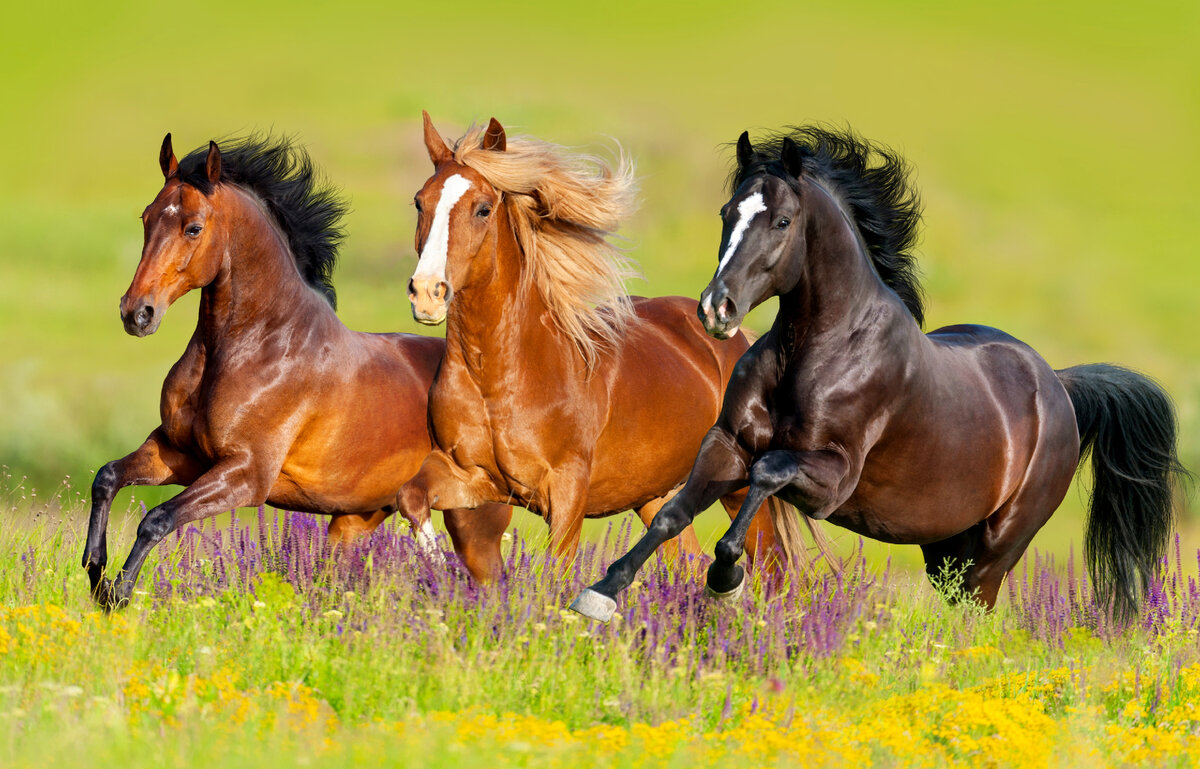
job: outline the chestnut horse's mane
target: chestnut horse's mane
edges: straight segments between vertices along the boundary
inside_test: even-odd
[[[635,208],[636,188],[631,161],[619,149],[615,167],[601,157],[570,152],[564,147],[529,137],[509,137],[504,152],[481,149],[482,128],[475,127],[455,143],[454,160],[475,170],[501,193],[523,256],[522,283],[525,290],[537,289],[560,330],[573,340],[590,370],[604,350],[614,348],[634,314],[625,285],[626,279],[639,275],[635,265],[608,239]]]
[[[287,238],[291,254],[303,279],[336,309],[336,295],[332,280],[338,249],[344,235],[340,222],[348,208],[339,191],[320,178],[306,150],[288,137],[274,137],[254,134],[243,138],[224,139],[218,142],[221,153],[221,182],[235,184],[251,191],[261,199]],[[208,147],[204,146],[188,154],[179,164],[179,178],[207,195],[212,188],[205,171]]]

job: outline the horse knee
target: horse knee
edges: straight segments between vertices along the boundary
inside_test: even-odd
[[[714,554],[719,561],[730,563],[736,562],[741,557],[744,547],[740,544],[723,539],[716,544],[714,550]]]
[[[116,461],[106,463],[96,473],[91,487],[92,499],[110,496],[116,492],[119,481],[119,477],[116,468]]]
[[[430,506],[425,489],[411,484],[403,485],[397,494],[396,501],[397,510],[414,528],[418,528],[429,519]]]
[[[152,542],[162,541],[175,527],[175,517],[173,511],[160,506],[150,509],[138,525],[137,534],[138,540],[148,540]]]
[[[690,517],[676,505],[668,502],[655,516],[648,529],[656,535],[668,539],[676,537],[688,526],[691,521]]]

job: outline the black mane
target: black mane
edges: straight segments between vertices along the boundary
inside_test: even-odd
[[[221,182],[236,184],[252,191],[261,198],[286,236],[297,267],[306,282],[325,297],[332,307],[336,307],[336,294],[331,280],[344,230],[338,224],[347,210],[346,203],[337,190],[318,177],[308,153],[289,138],[251,135],[247,137],[217,142],[221,153]],[[179,163],[179,178],[208,195],[212,190],[206,174],[207,145],[190,153]]]
[[[752,162],[735,168],[729,179],[731,196],[747,178],[765,172],[787,177],[781,162],[783,139],[789,138],[796,143],[803,158],[803,170],[830,186],[847,208],[865,243],[872,262],[881,278],[900,298],[920,325],[924,323],[923,291],[919,281],[916,257],[911,251],[916,244],[921,216],[920,197],[910,181],[910,167],[899,154],[884,146],[872,143],[851,131],[804,125],[773,134],[755,143]]]

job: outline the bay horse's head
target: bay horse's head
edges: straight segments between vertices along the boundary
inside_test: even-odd
[[[795,286],[803,271],[803,259],[794,258],[792,254],[805,248],[805,201],[800,176],[804,161],[797,146],[790,138],[784,138],[780,163],[766,166],[743,181],[720,212],[723,226],[717,271],[701,296],[698,315],[707,332],[716,338],[728,338],[735,334],[746,314],[771,296],[785,293]],[[754,151],[747,132],[743,132],[737,143],[738,167],[747,168],[754,162]]]
[[[172,148],[170,133],[163,140],[159,160],[165,184],[154,200],[141,215],[144,228],[144,243],[141,258],[130,286],[120,301],[120,310],[125,329],[129,334],[144,337],[156,331],[167,308],[190,290],[207,285],[215,278],[219,269],[224,240],[214,223],[219,217],[212,197],[179,177],[179,164]],[[205,172],[210,184],[215,185],[221,177],[221,152],[215,142],[210,142],[205,165]]]
[[[492,266],[475,257],[489,234],[495,232],[495,212],[500,208],[501,194],[477,171],[456,161],[453,152],[433,126],[427,113],[423,113],[425,145],[436,170],[414,197],[418,219],[415,244],[419,259],[416,269],[407,285],[414,319],[425,325],[437,325],[445,320],[453,292],[473,283]],[[499,122],[492,118],[482,138],[482,149],[503,153],[506,146],[506,134]]]

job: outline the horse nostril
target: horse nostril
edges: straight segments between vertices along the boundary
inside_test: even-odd
[[[411,277],[408,282],[407,287],[408,296],[411,300],[415,300],[416,296],[416,290],[414,281]]]
[[[134,317],[134,321],[137,327],[144,329],[151,323],[154,313],[153,307],[147,305],[138,310]]]
[[[439,281],[435,286],[433,292],[434,298],[440,300],[445,298],[448,287],[447,283],[443,281]]]
[[[719,319],[724,322],[735,316],[736,308],[734,304],[730,298],[727,297],[721,301],[716,311]]]

